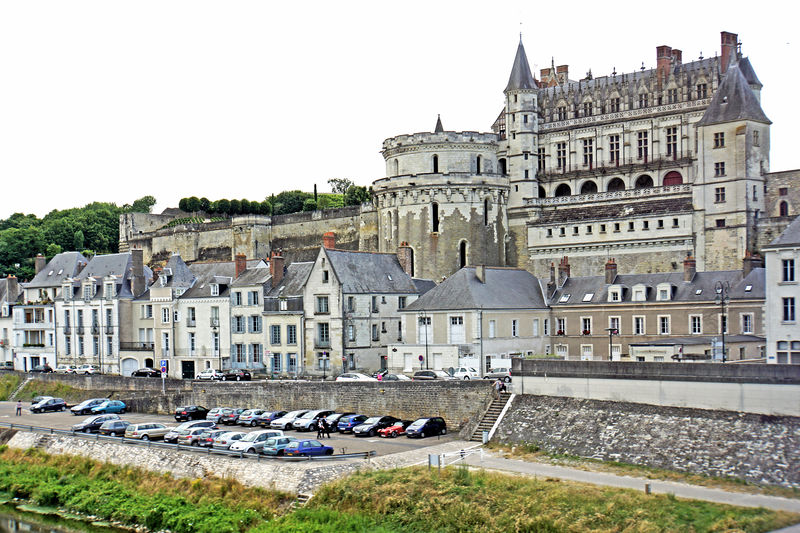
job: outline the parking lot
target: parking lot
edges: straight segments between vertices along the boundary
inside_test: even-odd
[[[374,450],[378,455],[385,455],[417,449],[457,439],[457,436],[451,432],[446,436],[421,439],[410,439],[403,436],[396,438],[382,438],[356,437],[351,434],[342,434],[331,432],[331,438],[319,439],[322,443],[333,447],[336,454],[345,453],[361,453]],[[87,416],[74,416],[68,411],[33,414],[28,409],[31,403],[23,402],[22,416],[15,416],[16,402],[0,402],[0,422],[22,424],[56,429],[69,430],[71,426],[83,420]],[[125,413],[119,418],[133,423],[158,422],[174,426],[179,424],[172,416],[136,413]],[[307,432],[285,431],[286,435],[301,438],[316,438],[316,431]],[[263,429],[259,427],[253,428],[236,425],[220,425],[221,429],[228,428],[232,431],[240,431],[247,432]],[[382,415],[386,413],[363,413],[369,416]],[[216,406],[204,406],[210,408]]]

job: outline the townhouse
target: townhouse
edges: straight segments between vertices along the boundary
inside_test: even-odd
[[[271,275],[270,270],[262,261],[253,268],[246,268],[246,260],[244,255],[237,255],[235,259],[236,267],[236,274],[230,290],[231,304],[231,368],[248,368],[261,371],[265,369],[264,350],[265,332],[264,327],[263,312],[265,285],[269,282]]]
[[[768,245],[763,247],[766,265],[766,301],[765,305],[767,350],[767,363],[800,364],[800,331],[797,320],[797,305],[800,300],[800,276],[797,269],[800,264],[800,217],[796,217],[780,235]]]
[[[13,318],[13,308],[22,294],[22,289],[15,276],[10,275],[6,278],[0,279],[0,368],[14,368],[14,362],[11,338],[14,329]]]

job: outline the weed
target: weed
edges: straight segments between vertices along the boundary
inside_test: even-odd
[[[0,376],[0,401],[4,401],[8,400],[11,394],[18,387],[21,380],[20,376],[17,374],[6,374]]]

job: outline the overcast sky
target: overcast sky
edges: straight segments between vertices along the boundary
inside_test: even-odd
[[[51,210],[80,206],[92,201],[110,201],[122,205],[149,193],[158,199],[157,212],[186,196],[256,200],[287,189],[328,191],[327,179],[344,176],[363,186],[384,175],[381,141],[398,134],[432,130],[440,112],[445,129],[488,131],[502,107],[503,94],[521,30],[531,67],[537,72],[551,63],[569,65],[571,79],[581,79],[590,68],[595,77],[655,66],[656,46],[664,44],[683,50],[683,62],[720,53],[720,30],[737,33],[763,85],[762,104],[772,126],[771,171],[800,168],[800,153],[792,140],[800,113],[795,94],[798,83],[794,17],[766,2],[754,10],[752,2],[676,2],[645,6],[640,2],[525,2],[419,1],[388,2],[148,1],[72,1],[0,2],[0,175],[3,184],[0,219],[19,211],[42,216]]]

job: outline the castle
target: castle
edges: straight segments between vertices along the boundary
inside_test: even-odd
[[[797,213],[799,171],[769,173],[770,123],[760,105],[762,85],[734,33],[721,32],[721,54],[684,63],[681,51],[664,45],[656,48],[656,68],[570,81],[568,65],[552,66],[533,75],[521,40],[505,90],[505,105],[489,132],[446,131],[439,119],[433,132],[401,135],[384,140],[382,153],[386,163],[386,176],[373,182],[373,202],[357,207],[280,216],[244,216],[213,223],[164,226],[178,215],[124,214],[120,221],[120,251],[141,247],[148,263],[166,259],[176,251],[186,260],[231,260],[236,254],[265,258],[273,249],[283,249],[287,261],[313,260],[324,233],[333,231],[340,249],[391,252],[408,245],[413,277],[441,280],[466,265],[520,266],[543,278],[553,263],[568,255],[574,276],[598,274],[611,255],[624,273],[679,271],[687,253],[695,256],[698,270],[740,269],[742,259],[772,241]]]

